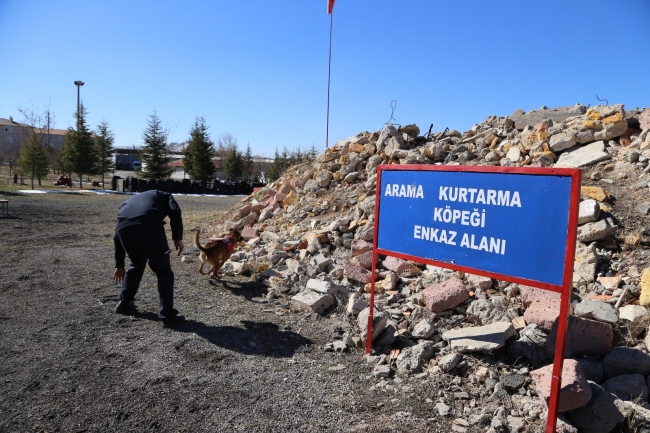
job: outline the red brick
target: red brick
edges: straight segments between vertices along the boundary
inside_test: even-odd
[[[577,361],[572,359],[565,359],[563,365],[561,376],[561,386],[559,396],[558,412],[563,412],[581,407],[588,403],[592,396],[591,388]],[[550,396],[553,365],[552,364],[530,372],[530,374],[536,384],[536,390],[538,394],[547,404]]]
[[[414,265],[404,260],[395,257],[389,256],[382,262],[382,266],[398,274],[412,274],[419,273],[421,270]]]
[[[372,243],[362,240],[353,240],[352,243],[351,247],[351,251],[353,256],[357,256],[362,254],[368,251],[372,251]]]
[[[266,204],[260,203],[252,205],[251,209],[251,213],[252,212],[259,214],[266,206]]]
[[[460,304],[470,298],[469,293],[462,282],[457,278],[453,277],[443,282],[435,284],[425,289],[422,293],[422,298],[427,308],[434,313],[438,313]]]
[[[365,284],[371,282],[372,273],[349,260],[344,266],[344,276],[350,280],[357,281]]]
[[[353,260],[360,266],[366,269],[371,269],[372,265],[372,257],[373,255],[371,250],[360,255],[356,256]]]
[[[248,226],[245,226],[242,231],[241,234],[242,238],[247,241],[251,239],[255,238],[259,236],[259,232],[253,228]]]
[[[252,204],[247,204],[239,209],[237,212],[237,219],[240,219],[250,214],[252,206],[250,205]]]
[[[565,349],[564,356],[567,357],[575,355],[605,355],[611,351],[613,346],[613,331],[610,324],[593,320],[581,318],[576,316],[569,316],[567,332],[565,342]],[[553,325],[546,343],[546,348],[549,352],[554,353],[555,349],[558,325],[556,321]]]
[[[292,185],[288,184],[285,184],[283,187],[278,190],[278,193],[281,193],[285,195],[285,197],[294,189]]]

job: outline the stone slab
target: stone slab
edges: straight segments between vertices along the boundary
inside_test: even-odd
[[[442,334],[442,338],[449,342],[452,350],[457,352],[464,353],[477,352],[475,351],[487,352],[501,348],[505,345],[505,341],[514,336],[516,332],[511,322],[497,322],[492,324],[478,327],[471,327],[452,330],[446,332]]]

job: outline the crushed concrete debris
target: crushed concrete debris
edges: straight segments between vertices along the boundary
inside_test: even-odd
[[[247,266],[224,266],[224,272],[247,272],[268,288],[270,302],[288,300],[314,314],[335,316],[351,325],[323,349],[334,353],[360,349],[365,343],[372,264],[376,171],[378,164],[432,164],[519,167],[579,167],[583,172],[571,307],[561,391],[559,432],[608,432],[650,428],[650,407],[648,403],[650,324],[650,230],[648,226],[650,195],[650,108],[626,110],[622,104],[590,107],[580,105],[516,112],[506,117],[491,116],[464,133],[447,130],[421,135],[417,125],[387,126],[376,132],[364,132],[339,141],[313,161],[288,168],[281,178],[252,194],[211,228],[216,235],[237,226],[245,237],[233,259]],[[439,391],[427,399],[438,416],[448,418],[454,431],[542,431],[545,423],[560,300],[559,294],[380,255],[376,264],[376,307],[373,324],[373,355],[365,358],[369,364],[369,379],[380,381],[376,387],[388,390],[399,389],[402,377],[431,382],[446,377]]]

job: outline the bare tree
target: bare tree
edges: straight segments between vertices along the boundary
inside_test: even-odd
[[[22,117],[23,122],[22,127],[26,143],[32,134],[38,134],[41,138],[41,145],[44,152],[47,156],[47,161],[50,167],[54,169],[58,157],[58,153],[53,147],[51,143],[51,132],[54,128],[56,116],[49,108],[41,109],[32,105],[31,107],[18,107],[18,110]],[[41,170],[37,175],[39,185],[41,185],[43,174]],[[20,143],[18,147],[17,151],[18,155],[24,143]],[[31,146],[34,146],[34,142],[32,142]]]
[[[215,148],[216,150],[215,154],[223,161],[231,150],[235,149],[236,151],[238,147],[237,141],[235,137],[228,133],[224,133],[218,138],[215,144]]]
[[[232,151],[238,151],[238,146],[237,141],[235,137],[228,133],[222,133],[217,139],[214,146],[215,150],[214,154],[217,161],[218,170],[222,170],[225,175],[225,168],[224,163],[228,157],[228,154]]]

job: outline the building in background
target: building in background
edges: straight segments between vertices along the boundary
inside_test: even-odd
[[[21,148],[25,140],[30,134],[35,133],[42,135],[43,143],[49,146],[55,151],[60,151],[64,145],[64,141],[67,130],[57,129],[47,129],[35,128],[27,124],[16,122],[10,115],[9,119],[0,118],[0,163],[8,164],[12,160],[17,160]]]
[[[3,163],[11,159],[17,159],[21,147],[24,140],[29,134],[33,132],[33,128],[29,125],[14,121],[13,117],[10,116],[9,119],[0,118],[0,159]]]
[[[68,130],[56,129],[49,129],[49,131],[46,129],[35,128],[34,131],[39,134],[42,134],[43,142],[55,150],[61,150],[64,144],[64,140]]]

